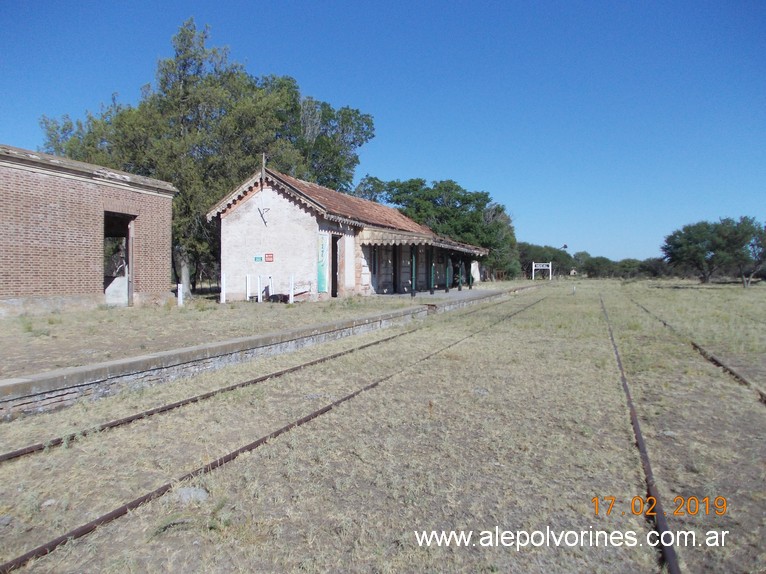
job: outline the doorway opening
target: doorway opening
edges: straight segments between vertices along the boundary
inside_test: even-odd
[[[339,260],[339,243],[340,237],[333,234],[331,245],[331,297],[338,297],[338,282]]]
[[[133,304],[133,225],[135,217],[131,215],[106,211],[104,215],[103,270],[105,301],[107,305],[129,306]]]

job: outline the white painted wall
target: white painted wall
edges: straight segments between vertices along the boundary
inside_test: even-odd
[[[344,255],[342,259],[343,263],[343,269],[339,268],[339,285],[342,284],[346,294],[351,295],[355,293],[356,281],[355,265],[356,253],[356,243],[354,233],[347,233],[340,240],[343,244],[342,250]]]
[[[316,217],[305,208],[267,187],[224,213],[221,223],[221,272],[226,275],[227,300],[244,300],[246,295],[246,275],[251,274],[251,295],[255,297],[256,285],[256,275],[260,274],[263,290],[268,284],[267,275],[273,276],[274,294],[288,294],[290,275],[294,273],[296,294],[308,290],[312,299],[317,297],[317,249],[318,227]],[[274,262],[255,262],[255,255],[273,254]]]

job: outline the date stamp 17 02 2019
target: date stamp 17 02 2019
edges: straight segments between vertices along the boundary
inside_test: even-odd
[[[665,515],[680,516],[712,515],[721,516],[726,514],[728,506],[726,497],[718,496],[714,498],[708,497],[699,498],[695,496],[676,496],[673,500],[674,508],[671,512],[665,510]],[[652,496],[634,496],[627,507],[620,508],[621,501],[617,501],[616,497],[610,496],[603,497],[594,497],[590,500],[594,506],[595,515],[603,514],[608,516],[614,512],[624,515],[628,514],[650,516],[656,516],[657,499]]]

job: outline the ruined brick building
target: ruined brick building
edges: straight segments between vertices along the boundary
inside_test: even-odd
[[[15,314],[40,307],[50,309],[62,306],[107,304],[126,305],[161,299],[170,295],[172,199],[177,190],[169,183],[41,153],[0,145],[0,314]]]

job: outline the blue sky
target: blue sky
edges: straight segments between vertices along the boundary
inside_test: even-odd
[[[41,115],[82,117],[87,109],[96,113],[116,92],[121,103],[136,104],[143,84],[153,83],[157,60],[172,56],[171,38],[186,19],[193,16],[198,26],[210,25],[211,46],[229,46],[231,58],[256,76],[271,74],[294,76],[305,95],[358,109],[375,117],[376,137],[361,150],[357,178],[369,173],[383,179],[452,179],[471,191],[487,191],[512,214],[518,240],[619,259],[656,257],[665,236],[689,222],[747,215],[766,218],[766,1],[627,2],[623,1],[432,2],[208,1],[0,1],[0,143],[36,150],[42,144]]]

